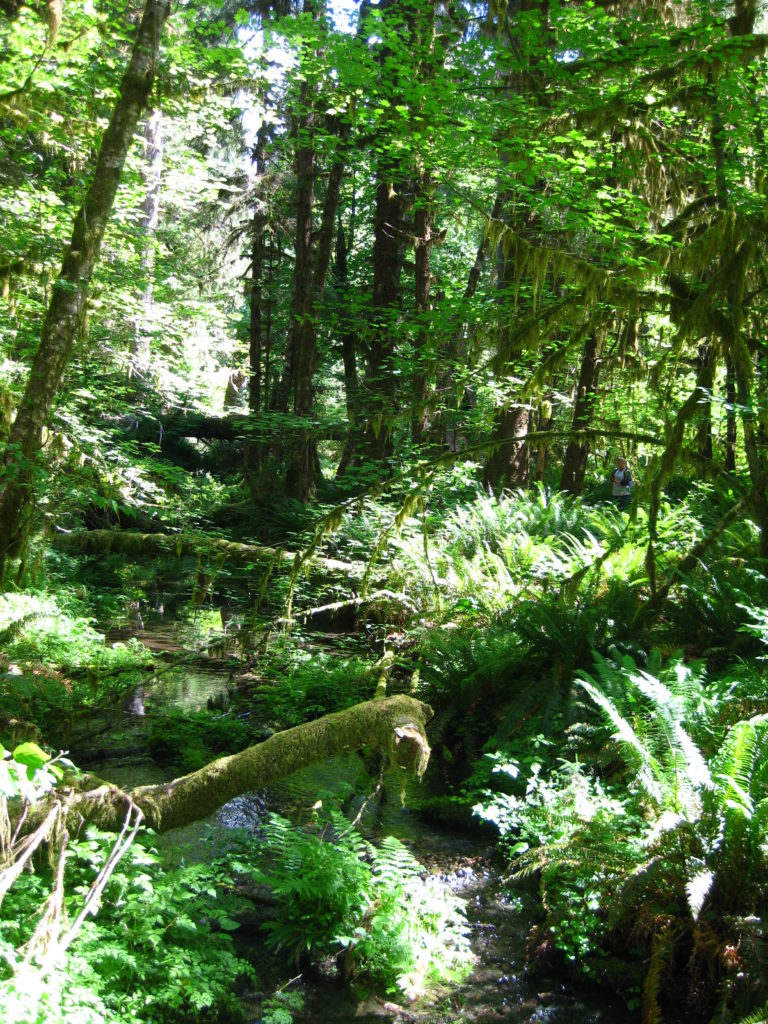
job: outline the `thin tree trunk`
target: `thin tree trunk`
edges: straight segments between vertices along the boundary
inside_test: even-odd
[[[726,472],[735,473],[736,463],[737,428],[736,413],[736,388],[733,361],[728,353],[725,360],[726,370],[726,419],[725,468]]]
[[[429,351],[432,341],[428,318],[430,303],[431,273],[431,251],[434,241],[432,229],[433,217],[433,187],[429,171],[425,170],[420,173],[417,183],[414,216],[415,252],[415,311],[418,323],[415,339],[415,364],[412,398],[412,437],[414,444],[420,445],[427,441],[431,419],[429,407],[430,367],[434,360],[434,352]]]
[[[697,430],[697,447],[699,457],[705,460],[711,461],[713,457],[712,412],[712,403],[711,396],[706,396],[701,403],[699,414],[700,421]],[[701,344],[697,350],[697,376],[701,375],[707,362],[713,356],[709,345]]]
[[[495,445],[484,467],[484,485],[494,491],[505,484],[512,487],[526,487],[529,481],[529,453],[525,438],[530,426],[530,411],[529,406],[512,402],[507,406],[496,410],[491,440]],[[511,289],[514,283],[514,270],[512,260],[505,255],[500,246],[497,252],[497,274],[500,309],[509,304]],[[508,318],[502,329],[501,348],[508,349],[506,336],[510,330]],[[510,350],[507,362],[512,366],[523,354],[518,350]]]
[[[357,355],[358,335],[354,325],[354,314],[350,306],[347,254],[348,246],[342,224],[338,224],[334,276],[338,300],[340,332],[341,336],[345,400],[349,429],[336,474],[337,478],[341,478],[350,468],[354,454],[353,431],[360,414],[359,403],[359,386],[357,366]]]
[[[252,224],[251,279],[249,298],[250,321],[249,326],[249,408],[252,413],[260,413],[262,402],[262,386],[263,310],[263,279],[266,250],[265,233],[267,222],[267,201],[265,195],[257,195]],[[259,129],[254,155],[255,172],[259,181],[263,182],[266,171],[266,147],[267,129],[263,126]]]
[[[732,330],[731,354],[734,370],[735,389],[741,417],[744,447],[749,472],[753,487],[753,508],[760,534],[759,548],[761,558],[768,559],[768,471],[766,467],[764,454],[758,443],[758,421],[754,406],[752,383],[754,375],[753,359],[744,336],[742,304],[746,264],[752,251],[752,242],[745,242],[742,247],[738,277],[731,290]]]
[[[601,340],[596,331],[592,331],[586,340],[582,359],[573,419],[573,431],[580,431],[590,428],[595,410],[597,385],[599,377],[601,350]],[[575,495],[582,495],[589,450],[589,441],[574,438],[568,444],[564,459],[559,489]]]
[[[126,155],[152,90],[161,36],[170,7],[169,0],[147,0],[128,68],[121,82],[118,99],[102,141],[93,179],[83,204],[76,217],[71,241],[64,257],[60,274],[54,285],[42,329],[41,341],[32,364],[26,388],[4,452],[0,490],[0,581],[3,577],[6,558],[19,550],[34,498],[35,461],[41,448],[43,430],[53,407],[85,310],[91,279],[121,176]]]
[[[140,228],[144,237],[144,247],[142,257],[142,269],[146,278],[141,307],[132,349],[130,372],[142,379],[149,368],[151,356],[152,312],[154,301],[155,239],[159,217],[160,194],[163,160],[163,129],[162,114],[160,110],[153,110],[147,118],[144,133],[145,181],[146,187],[143,211]]]
[[[268,217],[267,198],[258,187],[251,227],[251,280],[249,294],[249,359],[248,404],[251,415],[259,415],[262,405],[262,394],[267,395],[268,377],[264,375],[264,387],[262,387],[262,357],[264,325],[263,303],[263,283],[266,255],[266,241],[265,236]],[[246,440],[243,457],[244,477],[254,506],[260,499],[258,477],[265,449],[263,436],[254,438],[249,436]],[[258,184],[263,184],[266,171],[266,152],[267,128],[263,124],[258,131],[253,157]]]
[[[467,308],[476,293],[489,250],[489,235],[484,229],[469,272],[462,297],[458,325],[452,333],[447,346],[442,368],[438,377],[438,391],[445,396],[442,429],[441,438],[435,437],[435,444],[440,440],[450,450],[456,450],[459,439],[463,437],[460,406],[466,397],[465,384],[457,385],[456,368],[466,365],[469,354],[468,350],[472,329],[467,318]],[[492,220],[498,219],[502,213],[505,196],[501,191],[496,198],[490,215]]]

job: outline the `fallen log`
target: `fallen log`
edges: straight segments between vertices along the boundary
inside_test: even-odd
[[[400,771],[411,769],[420,777],[426,768],[430,751],[426,736],[426,724],[432,716],[432,708],[407,694],[388,698],[371,700],[279,733],[239,753],[217,759],[197,771],[167,783],[142,786],[126,791],[88,775],[82,779],[86,788],[67,795],[67,817],[91,823],[106,831],[117,832],[124,826],[127,808],[133,807],[140,812],[146,825],[161,833],[202,819],[236,796],[271,784],[310,764],[365,747],[376,747],[388,756],[391,767]],[[36,818],[46,814],[44,801],[25,824],[34,828]]]
[[[81,554],[120,554],[140,560],[163,556],[180,558],[191,556],[209,560],[217,559],[237,565],[247,565],[253,563],[270,563],[293,567],[297,562],[298,554],[279,548],[239,543],[202,534],[185,533],[181,534],[142,533],[134,531],[104,530],[93,530],[68,533],[54,533],[49,540],[55,548]],[[366,567],[361,563],[351,563],[329,558],[313,557],[312,563],[327,573],[361,579]]]

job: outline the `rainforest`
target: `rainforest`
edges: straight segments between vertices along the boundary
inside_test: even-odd
[[[759,0],[116,0],[0,0],[0,1012],[6,1024],[460,1024],[761,1024],[768,1016],[768,7]]]

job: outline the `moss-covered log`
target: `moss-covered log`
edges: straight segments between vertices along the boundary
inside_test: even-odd
[[[150,534],[131,531],[105,530],[94,530],[72,533],[55,533],[50,542],[59,549],[81,554],[119,554],[139,560],[156,557],[198,557],[208,560],[219,559],[237,565],[274,562],[282,565],[293,566],[298,556],[293,552],[267,546],[243,544],[201,534]],[[316,557],[311,562],[326,573],[353,578],[362,577],[365,566],[359,563],[350,563],[334,559]]]
[[[164,784],[142,786],[128,792],[87,776],[85,782],[93,788],[76,796],[71,803],[72,812],[108,831],[118,831],[124,824],[128,800],[140,809],[147,825],[160,833],[204,818],[228,801],[241,794],[271,784],[312,763],[364,747],[375,747],[388,754],[391,764],[401,770],[412,769],[420,776],[425,770],[429,755],[425,727],[433,713],[429,706],[409,696],[400,695],[380,700],[373,700],[276,734],[265,741],[237,754],[221,758],[193,773]]]

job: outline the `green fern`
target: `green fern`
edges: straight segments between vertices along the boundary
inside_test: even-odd
[[[739,1020],[738,1024],[768,1024],[768,1002],[762,1009],[758,1010]]]

